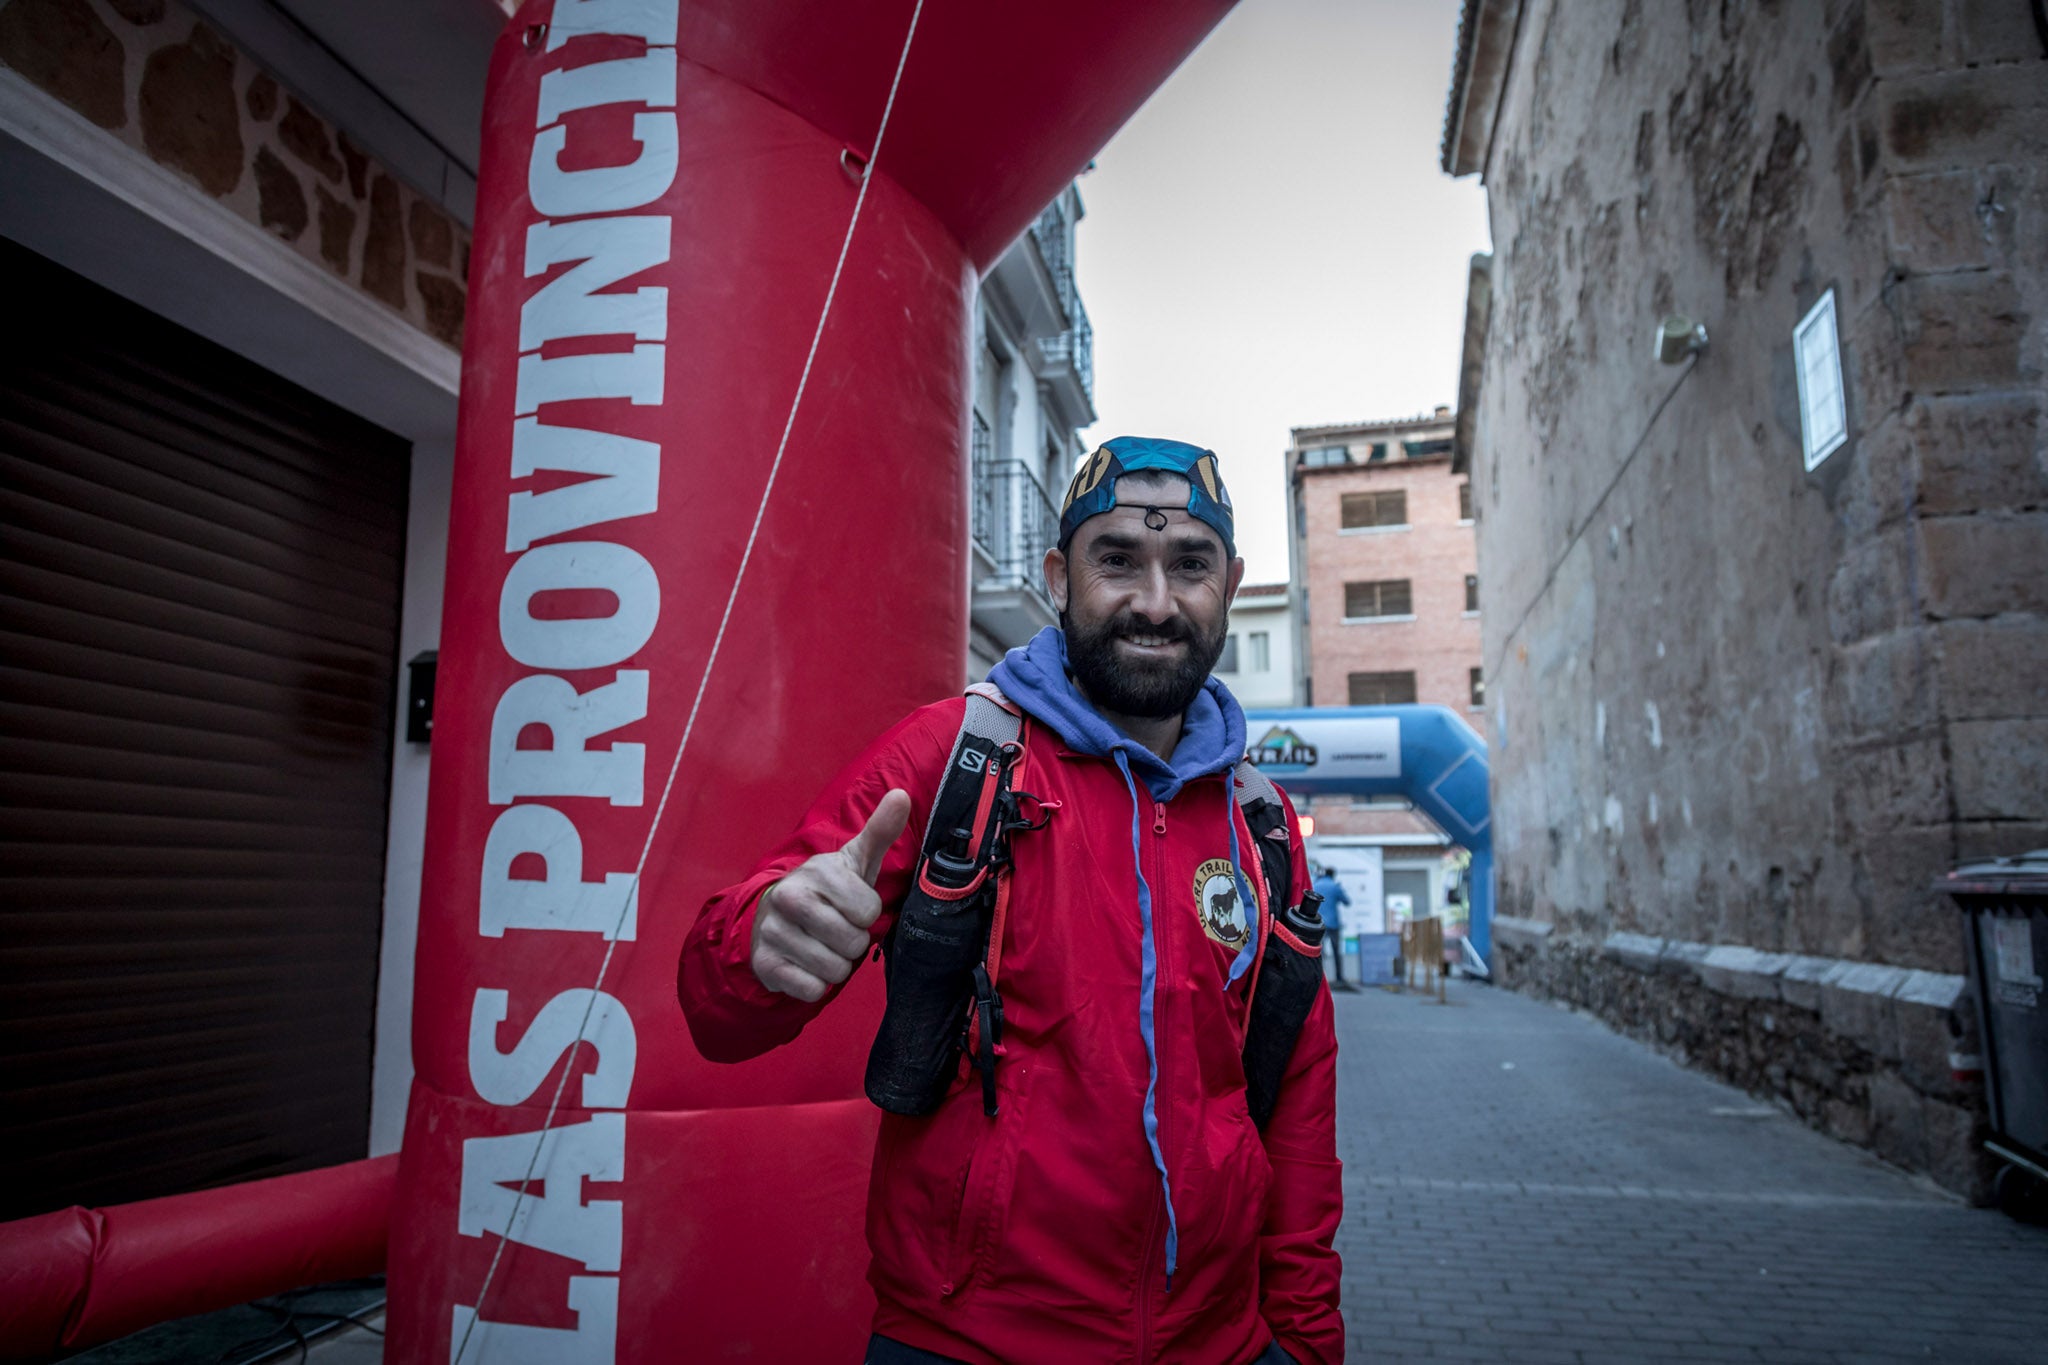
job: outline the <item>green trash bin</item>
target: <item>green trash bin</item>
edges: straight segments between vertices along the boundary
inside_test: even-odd
[[[2000,1206],[2026,1221],[2048,1221],[2048,985],[2048,848],[2016,857],[1960,867],[1936,883],[1936,889],[1952,897],[1964,915],[1968,963],[1977,1014],[1992,1131],[1984,1145],[2002,1164],[1996,1186]]]

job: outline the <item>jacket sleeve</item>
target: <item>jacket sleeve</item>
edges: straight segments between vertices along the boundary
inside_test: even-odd
[[[875,885],[884,910],[870,930],[871,942],[881,942],[909,885],[938,781],[965,713],[965,700],[957,698],[920,709],[876,740],[825,787],[794,831],[773,848],[744,880],[710,897],[685,938],[678,967],[678,995],[693,1041],[706,1060],[729,1063],[749,1060],[791,1040],[840,993],[836,986],[815,1004],[765,989],[752,972],[751,953],[755,914],[762,892],[812,856],[843,847],[863,828],[884,795],[893,788],[907,789],[913,801],[909,825],[888,852]]]
[[[1328,988],[1318,991],[1293,1053],[1263,1139],[1272,1170],[1261,1242],[1261,1314],[1283,1348],[1303,1365],[1340,1365],[1345,1355],[1344,1325],[1340,1313],[1341,1261],[1333,1243],[1342,1214],[1341,1164],[1336,1155],[1335,1130],[1336,1045],[1333,1002]],[[1292,807],[1285,795],[1297,899],[1307,888],[1307,858]]]

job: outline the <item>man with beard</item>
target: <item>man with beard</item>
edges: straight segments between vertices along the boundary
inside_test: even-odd
[[[983,968],[1000,973],[1001,1023],[983,1083],[963,1060],[932,1113],[883,1115],[866,1216],[876,1308],[868,1363],[1159,1361],[1209,1365],[1337,1365],[1345,1352],[1334,1236],[1341,1214],[1340,1168],[1334,1150],[1334,1020],[1317,953],[1285,930],[1233,780],[1245,746],[1243,711],[1212,677],[1241,575],[1231,508],[1212,453],[1180,442],[1122,437],[1098,449],[1075,475],[1043,573],[1061,621],[1004,658],[989,680],[1020,728],[1008,775],[1018,810]],[[890,932],[909,893],[931,894],[909,826],[924,831],[962,730],[966,701],[925,706],[880,737],[821,794],[797,829],[743,881],[709,900],[683,947],[678,989],[697,1047],[713,1061],[744,1061],[796,1036]],[[1264,952],[1317,956],[1306,1020],[1288,1044],[1271,1114],[1259,1128],[1247,1103],[1246,1039]],[[1308,892],[1308,864],[1290,808],[1272,836],[1290,847],[1290,907]]]

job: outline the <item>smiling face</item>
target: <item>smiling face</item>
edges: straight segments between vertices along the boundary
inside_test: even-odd
[[[1123,476],[1117,483],[1117,506],[1080,524],[1065,551],[1051,549],[1045,559],[1046,581],[1066,634],[1069,665],[1086,696],[1098,707],[1115,714],[1151,720],[1177,716],[1192,702],[1221,653],[1226,636],[1228,608],[1243,575],[1243,560],[1229,558],[1217,532],[1185,512],[1189,485],[1179,476],[1144,473]]]

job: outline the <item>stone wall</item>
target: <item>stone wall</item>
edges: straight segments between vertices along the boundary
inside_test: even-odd
[[[1698,1031],[1666,1042],[1705,1063],[1721,1045],[1750,1051],[1720,1069],[1847,1136],[1886,1131],[1898,1095],[1889,1061],[1858,1061],[1828,1015],[1732,1007],[1681,974],[1626,971],[1600,951],[1617,934],[1954,975],[1962,970],[1960,918],[1928,885],[1954,862],[2048,845],[2048,425],[2041,418],[2048,263],[2048,65],[2026,0],[1584,0],[1528,0],[1485,171],[1493,233],[1492,299],[1472,451],[1503,912],[1550,927],[1547,967],[1524,962],[1521,979],[1635,1029]],[[1851,439],[1810,475],[1803,469],[1791,339],[1796,322],[1832,287],[1840,319]],[[1807,1039],[1784,1056],[1842,1057],[1841,1080],[1802,1091],[1794,1062],[1768,1063],[1751,1046],[1765,1017]],[[1672,311],[1703,320],[1712,342],[1693,364],[1666,368],[1652,360],[1651,329]],[[1916,1165],[1910,1141],[1889,1154]]]
[[[459,350],[465,313],[470,234],[431,201],[402,183],[266,73],[222,34],[173,0],[0,0],[0,62],[119,139],[392,309],[426,333]]]
[[[1959,976],[1797,954],[1782,954],[1619,932],[1596,944],[1557,936],[1547,923],[1505,917],[1495,920],[1496,963],[1503,985],[1581,1008],[1682,1062],[1710,1072],[1752,1094],[1776,1100],[1818,1129],[1870,1149],[1896,1165],[1929,1173],[1939,1184],[1978,1203],[1989,1199],[1992,1166],[1980,1148],[1986,1123],[1981,1064],[1965,981]]]

